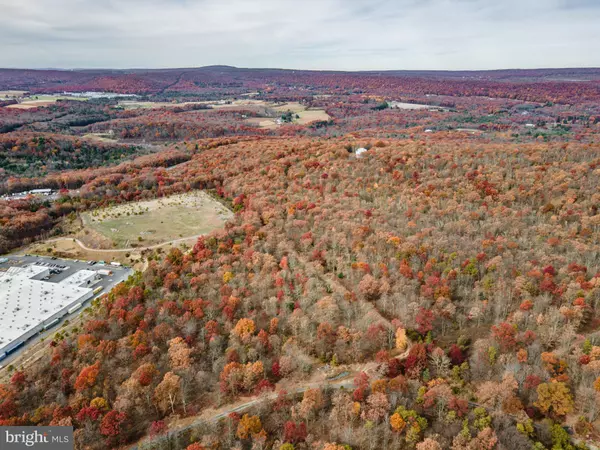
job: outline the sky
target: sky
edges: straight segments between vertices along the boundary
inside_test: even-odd
[[[600,0],[0,0],[0,67],[31,68],[139,68],[196,67],[208,65],[346,70],[431,69],[461,70],[472,69],[586,67],[600,67]]]

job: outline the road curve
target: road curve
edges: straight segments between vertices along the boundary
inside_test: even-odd
[[[87,251],[96,252],[102,252],[117,253],[150,250],[162,247],[170,244],[174,244],[192,239],[197,239],[205,234],[200,234],[198,235],[190,236],[168,241],[150,246],[142,247],[135,247],[119,249],[100,249],[87,247],[83,242],[76,238],[70,238],[64,237],[60,238],[56,238],[45,241],[49,242],[68,241],[75,242],[83,249]]]

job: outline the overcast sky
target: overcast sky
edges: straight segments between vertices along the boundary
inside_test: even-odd
[[[43,68],[124,68],[193,67],[218,64],[252,67],[361,70],[368,69],[478,69],[556,67],[600,67],[600,0],[0,0],[0,67]]]

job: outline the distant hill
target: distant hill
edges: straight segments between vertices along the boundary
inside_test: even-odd
[[[194,68],[152,69],[130,69],[126,70],[102,69],[60,70],[0,69],[0,90],[18,89],[41,93],[63,91],[107,90],[124,93],[157,93],[181,83],[187,90],[192,85],[224,85],[241,84],[251,86],[253,82],[298,83],[304,78],[316,78],[341,76],[353,78],[376,77],[399,78],[442,79],[458,81],[534,82],[584,82],[600,80],[600,68],[533,69],[529,70],[515,69],[484,71],[406,71],[402,70],[353,72],[331,71],[314,71],[266,68],[252,69],[221,65]]]

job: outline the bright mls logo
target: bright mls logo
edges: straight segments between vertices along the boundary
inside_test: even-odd
[[[61,427],[57,426],[47,427],[16,427],[0,427],[0,450],[23,450],[27,449],[54,450],[73,450],[73,427]]]

